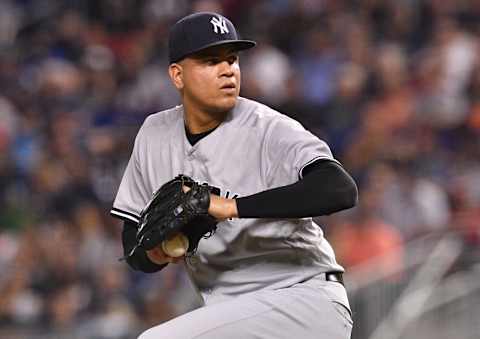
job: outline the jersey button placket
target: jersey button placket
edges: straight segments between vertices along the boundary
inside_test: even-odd
[[[195,158],[194,155],[194,149],[188,150],[185,158],[185,173],[183,174],[194,177],[194,173],[193,163]]]

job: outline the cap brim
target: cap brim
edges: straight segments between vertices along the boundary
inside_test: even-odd
[[[224,45],[230,45],[234,46],[234,50],[237,51],[247,50],[256,46],[256,42],[255,41],[247,40],[220,40],[222,41],[217,41],[213,43],[208,44],[196,50],[192,51],[187,54],[180,57],[173,61],[171,62],[177,62],[187,57],[205,50],[209,48]]]

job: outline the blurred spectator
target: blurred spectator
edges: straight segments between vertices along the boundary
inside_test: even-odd
[[[303,99],[308,103],[315,106],[320,106],[326,103],[332,97],[335,86],[335,78],[339,61],[339,57],[335,49],[333,42],[333,38],[328,31],[329,27],[324,24],[319,23],[306,32],[303,38],[305,39],[304,45],[304,49],[300,50],[297,56],[297,66],[302,78],[301,82]]]
[[[391,224],[381,217],[380,208],[382,204],[384,185],[388,184],[390,174],[386,168],[379,168],[369,179],[366,185],[362,191],[362,198],[355,209],[353,219],[334,225],[331,229],[330,237],[336,249],[337,257],[340,263],[348,268],[353,266],[365,264],[371,260],[377,260],[375,268],[379,272],[387,274],[400,271],[403,263],[403,237],[394,224]]]
[[[243,79],[243,84],[248,92],[245,96],[258,98],[271,105],[280,105],[288,100],[288,83],[292,70],[288,57],[281,51],[275,47],[266,39],[257,39],[258,46],[249,53],[245,68],[247,70],[244,74]]]
[[[466,88],[476,61],[476,46],[478,43],[472,37],[459,27],[455,20],[449,17],[441,17],[438,21],[435,32],[433,43],[428,49],[426,58],[431,58],[431,63],[437,63],[429,67],[434,67],[434,77],[428,88],[431,92],[430,95],[420,99],[420,107],[421,119],[427,120],[436,127],[443,128],[447,128],[456,127],[464,121],[468,112],[468,106]]]
[[[0,153],[6,153],[12,138],[16,135],[17,122],[17,118],[18,114],[15,108],[10,101],[6,98],[0,97]]]

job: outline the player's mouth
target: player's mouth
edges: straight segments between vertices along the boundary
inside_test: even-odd
[[[220,89],[224,91],[235,91],[236,89],[236,85],[233,83],[226,83],[228,84],[224,84]]]

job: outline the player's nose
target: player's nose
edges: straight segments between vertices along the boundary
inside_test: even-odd
[[[225,60],[221,62],[219,66],[220,66],[220,76],[225,76],[230,77],[234,75],[234,65],[230,63],[226,60]]]

